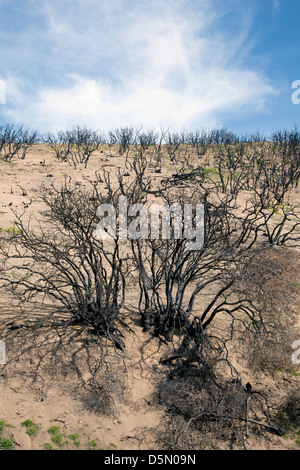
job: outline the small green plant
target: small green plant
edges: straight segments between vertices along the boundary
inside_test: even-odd
[[[296,370],[291,370],[290,372],[292,375],[298,377],[296,376],[300,376],[300,372],[294,371]]]
[[[30,436],[36,436],[36,435],[38,431],[39,427],[33,420],[28,419],[21,423],[22,425],[22,426],[26,427],[26,433]]]
[[[44,450],[54,450],[53,446],[49,443],[45,443],[44,446]]]
[[[72,434],[68,436],[70,437],[69,438],[72,440],[75,447],[79,447],[80,445],[79,435],[77,434]]]
[[[292,282],[291,285],[296,288],[298,288],[296,289],[300,288],[300,282]]]
[[[90,450],[100,450],[100,448],[98,446],[98,439],[95,439],[91,440],[88,444]]]
[[[15,228],[17,227],[5,227],[7,228],[2,228],[0,229],[0,233],[16,234],[21,234],[22,232],[22,230],[20,229]]]
[[[296,428],[292,426],[287,434],[283,436],[284,439],[289,440],[294,440],[296,444],[300,445],[300,431]]]
[[[60,429],[59,426],[53,426],[48,429],[48,433],[51,435],[57,434]]]
[[[14,447],[14,441],[13,443],[12,439],[3,437],[3,438],[0,439],[0,449],[3,450],[12,450]],[[5,427],[9,426],[2,418],[0,421],[0,434],[5,428]]]
[[[211,174],[209,173],[217,174],[217,170],[215,168],[211,167],[206,167],[204,168],[203,169],[204,173]]]
[[[53,443],[59,446],[60,448],[63,444],[63,435],[61,434],[55,434],[57,435],[53,435],[51,439],[52,439]]]
[[[0,439],[0,449],[3,450],[12,450],[14,447],[14,442],[9,438],[4,438]]]
[[[68,443],[68,441],[64,441],[64,435],[61,431],[59,427],[60,426],[53,426],[48,429],[48,433],[51,435],[51,439],[53,443],[59,447],[61,447]]]

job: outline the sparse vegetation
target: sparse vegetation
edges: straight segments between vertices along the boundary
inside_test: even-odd
[[[11,438],[7,437],[3,437],[3,432],[5,431],[6,427],[11,427],[2,419],[0,419],[0,450],[12,450],[15,448],[15,444],[14,442]]]
[[[13,450],[15,446],[12,440],[13,439],[7,438],[0,438],[0,449],[3,450]]]
[[[66,440],[64,440],[64,435],[61,431],[59,426],[52,426],[48,429],[48,433],[50,434],[51,438],[51,440],[53,443],[54,444],[60,448],[69,442]]]
[[[29,202],[42,208],[36,221],[27,208],[14,212],[14,226],[0,229],[0,279],[2,292],[20,303],[20,313],[1,324],[1,339],[12,341],[10,349],[15,351],[12,362],[31,350],[39,351],[34,377],[43,376],[44,370],[54,369],[77,378],[87,407],[102,413],[113,408],[113,395],[123,396],[119,391],[125,386],[120,368],[126,361],[128,334],[134,334],[133,320],[142,324],[145,341],[143,357],[148,357],[147,345],[154,341],[160,354],[155,367],[160,369],[163,378],[156,388],[160,403],[166,410],[164,424],[149,432],[160,446],[167,449],[228,448],[248,448],[251,437],[284,434],[284,422],[292,424],[295,444],[299,441],[297,416],[299,401],[296,393],[290,394],[282,405],[272,395],[245,380],[245,375],[269,377],[287,373],[297,382],[299,374],[291,362],[291,345],[298,336],[300,260],[299,256],[300,228],[299,196],[300,158],[300,135],[297,130],[276,132],[269,138],[258,135],[240,137],[225,129],[208,132],[147,132],[131,127],[116,129],[106,134],[79,127],[44,136],[44,143],[54,151],[58,161],[72,166],[61,181],[44,184]],[[159,214],[157,237],[142,237],[142,214],[153,204],[168,207],[203,206],[202,245],[195,250],[189,249],[191,240],[184,224],[184,212],[178,220],[172,212],[169,220],[169,236],[163,238],[164,213]],[[49,442],[43,445],[45,449],[81,448],[100,449],[99,440],[90,435],[85,437],[78,431],[70,432],[56,424],[48,428]],[[99,221],[109,215],[109,206],[115,207],[116,225],[105,228],[107,239],[98,237]],[[120,236],[121,196],[127,200],[126,219],[130,236],[124,239]],[[18,134],[14,134],[11,145],[3,143],[2,161],[9,162],[18,151],[14,145]],[[22,422],[27,434],[35,438],[40,427],[29,419]],[[23,314],[27,306],[32,308],[38,302],[46,311],[37,315]],[[88,170],[78,184],[71,175],[89,168],[95,169],[93,177]],[[35,136],[23,137],[23,158]],[[117,157],[123,166],[106,169]],[[191,210],[191,221],[195,227],[197,213]],[[184,229],[177,238],[179,221]],[[117,445],[111,442],[107,448],[116,449]],[[6,424],[0,420],[0,433]]]
[[[30,436],[34,437],[38,433],[39,427],[33,420],[29,419],[28,419],[23,422],[22,423],[22,427],[23,425],[26,429],[26,433]]]

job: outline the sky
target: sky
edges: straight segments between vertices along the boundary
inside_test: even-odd
[[[291,130],[300,123],[300,30],[299,26],[300,0],[67,0],[0,0],[0,124],[11,123],[44,132],[69,129],[76,125],[86,126],[95,130],[106,131],[128,126],[152,130],[162,129],[176,132],[185,129],[190,131],[225,127],[239,134],[261,133],[267,135],[277,130]]]

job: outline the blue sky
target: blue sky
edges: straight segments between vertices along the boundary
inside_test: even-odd
[[[292,104],[292,83],[300,78],[300,30],[299,26],[300,0],[72,0],[0,0],[0,121],[20,124],[41,131],[66,129],[78,124],[105,131],[119,127],[132,125],[146,129],[195,130],[224,127],[241,134],[259,131],[267,134],[279,129],[291,129],[300,122],[300,105]]]

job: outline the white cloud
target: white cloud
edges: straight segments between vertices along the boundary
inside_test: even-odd
[[[84,124],[103,130],[121,126],[134,125],[155,128],[163,126],[176,128],[205,127],[221,125],[224,114],[263,110],[268,100],[274,93],[274,89],[260,70],[249,70],[242,64],[241,57],[249,53],[251,18],[241,13],[240,27],[231,35],[215,29],[214,22],[221,19],[225,11],[212,9],[211,4],[216,2],[186,0],[160,1],[113,0],[107,1],[83,0],[54,0],[43,2],[43,11],[49,18],[48,39],[51,43],[50,63],[59,62],[60,72],[65,64],[61,85],[43,86],[28,95],[16,86],[11,96],[12,105],[7,107],[5,111],[8,118],[42,130],[66,128],[74,124]]]

